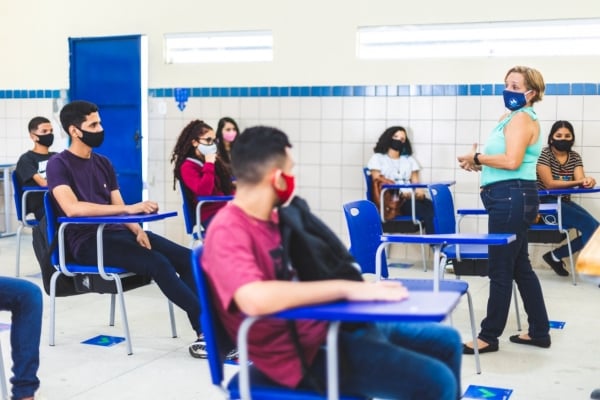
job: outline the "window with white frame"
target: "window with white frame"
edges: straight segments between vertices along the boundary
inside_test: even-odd
[[[271,31],[238,31],[235,32],[176,33],[165,34],[164,38],[165,48],[165,62],[170,64],[185,63],[216,63],[273,61],[273,36]]]
[[[357,55],[359,59],[393,59],[426,58],[489,57],[522,56],[559,56],[596,55],[600,54],[600,19],[566,19],[557,20],[515,21],[417,25],[359,27],[357,33]]]

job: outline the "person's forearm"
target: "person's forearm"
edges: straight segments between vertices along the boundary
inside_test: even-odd
[[[479,165],[484,165],[490,167],[500,169],[512,170],[516,170],[522,164],[523,158],[511,157],[505,154],[488,155],[482,153],[478,154]]]
[[[101,204],[79,201],[65,206],[61,205],[61,207],[68,217],[95,216],[100,216],[115,215],[127,213],[127,206],[123,204]]]

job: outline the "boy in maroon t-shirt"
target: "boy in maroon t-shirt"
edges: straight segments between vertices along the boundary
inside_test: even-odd
[[[368,300],[397,301],[407,297],[407,291],[400,283],[391,281],[374,283],[339,280],[304,282],[276,280],[275,271],[283,267],[281,242],[275,206],[289,202],[294,190],[293,161],[287,136],[278,129],[261,126],[247,129],[237,139],[232,151],[232,167],[237,180],[235,199],[217,213],[207,234],[202,262],[217,299],[216,308],[228,334],[234,339],[244,317],[268,314],[293,307],[345,299],[353,301]],[[462,346],[458,333],[451,327],[429,323],[393,324],[372,324],[364,329],[350,331],[342,328],[339,338],[340,354],[343,360],[340,377],[341,392],[369,397],[436,399],[456,399],[460,397],[460,370]],[[286,322],[274,319],[263,319],[254,324],[249,335],[249,355],[255,366],[269,378],[287,387],[310,387],[315,379],[325,382],[325,363],[321,349],[326,339],[326,324],[309,320],[298,321],[297,326],[299,341],[310,370],[310,377],[304,373]]]

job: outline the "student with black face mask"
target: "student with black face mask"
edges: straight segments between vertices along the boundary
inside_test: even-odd
[[[29,135],[34,144],[33,149],[28,151],[20,156],[16,166],[16,172],[18,180],[22,187],[27,186],[47,186],[46,175],[46,165],[50,157],[57,153],[49,151],[49,147],[53,144],[54,139],[53,128],[49,120],[44,117],[39,116],[32,118],[28,125]],[[34,213],[36,220],[41,219],[44,213],[43,200],[43,192],[32,193],[27,196],[27,210],[23,210],[24,214]]]
[[[412,147],[405,128],[398,126],[393,126],[386,129],[380,136],[374,149],[374,153],[367,165],[374,182],[381,180],[390,184],[400,184],[419,183],[419,174],[420,166],[412,154]],[[426,197],[425,190],[418,188],[415,192],[415,212],[417,217],[423,221],[424,228],[427,233],[434,233],[433,222],[433,206],[431,201]],[[398,211],[398,215],[411,215],[412,209],[410,189],[399,191],[398,195],[401,199]]]
[[[539,189],[563,189],[575,187],[591,188],[596,185],[595,179],[585,175],[581,156],[572,149],[575,139],[574,129],[570,122],[558,120],[554,123],[548,136],[548,147],[543,149],[537,163],[537,181]],[[562,222],[564,227],[577,229],[581,235],[571,241],[571,248],[573,253],[582,249],[599,225],[598,221],[585,209],[571,200],[569,196],[563,196],[561,202]],[[569,256],[567,243],[560,247],[543,255],[543,259],[560,276],[568,276],[569,272],[565,268],[562,259]],[[544,196],[539,198],[542,203],[556,203],[558,199],[554,196]]]

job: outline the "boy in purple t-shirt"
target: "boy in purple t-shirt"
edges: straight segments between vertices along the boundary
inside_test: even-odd
[[[108,158],[91,151],[102,144],[104,134],[97,105],[84,101],[75,101],[66,105],[60,112],[61,125],[71,138],[71,143],[68,149],[50,158],[47,167],[48,188],[59,208],[58,214],[69,216],[96,216],[124,214],[154,213],[158,211],[158,204],[150,200],[126,206],[120,193],[115,172]],[[202,337],[198,319],[200,310],[191,268],[190,250],[151,232],[145,232],[139,224],[116,224],[106,226],[103,234],[104,252],[104,263],[120,267],[137,274],[151,277],[167,297],[186,312],[199,341]],[[65,239],[68,256],[77,263],[93,265],[97,263],[96,226],[75,224],[66,227]],[[192,356],[201,358],[206,355],[191,350],[198,348],[196,342],[189,346]]]
[[[282,267],[282,250],[275,206],[289,202],[294,190],[293,161],[287,136],[278,129],[260,126],[245,130],[237,139],[232,151],[232,167],[237,180],[235,199],[217,213],[207,234],[202,262],[216,297],[215,305],[226,331],[233,340],[244,317],[269,314],[292,307],[345,299],[353,301],[368,300],[397,301],[407,297],[407,291],[400,283],[391,281],[374,283],[338,280],[304,282],[276,280],[275,271]],[[341,328],[339,339],[341,363],[340,388],[342,392],[367,397],[449,400],[460,398],[460,372],[462,345],[458,333],[452,327],[429,323],[385,324],[368,325],[365,329],[353,330]],[[315,381],[325,382],[325,360],[321,347],[325,344],[326,324],[309,320],[297,321],[299,342],[309,367],[309,374],[304,373],[286,322],[274,319],[263,319],[254,324],[249,335],[249,355],[255,366],[268,377],[283,386],[312,388]]]

